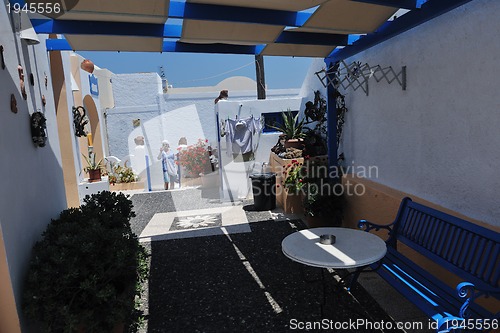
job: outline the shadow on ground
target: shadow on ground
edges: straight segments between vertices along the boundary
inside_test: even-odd
[[[353,296],[345,291],[335,294],[333,274],[325,274],[327,302],[322,316],[323,287],[321,281],[308,281],[321,279],[321,270],[297,264],[284,256],[281,251],[281,242],[284,237],[305,226],[299,221],[272,221],[252,223],[250,233],[150,242],[151,258],[151,270],[147,300],[147,332],[287,332],[296,327],[295,322],[317,322],[325,324],[323,332],[382,332],[364,327],[337,327],[342,323],[348,323],[363,318],[376,322],[391,320],[372,298],[357,284],[353,290]],[[355,299],[361,300],[362,307]]]

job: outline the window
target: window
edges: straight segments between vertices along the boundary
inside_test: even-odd
[[[279,131],[269,126],[274,126],[278,127],[282,125],[283,125],[283,121],[282,112],[271,112],[269,113],[265,113],[261,114],[264,120],[264,127],[263,132],[266,133],[278,133]],[[291,111],[294,117],[297,115],[299,111]]]

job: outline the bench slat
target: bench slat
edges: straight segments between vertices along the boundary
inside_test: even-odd
[[[462,306],[463,300],[458,297],[455,289],[438,280],[432,275],[414,264],[408,259],[402,256],[393,249],[388,249],[388,252],[382,261],[382,265],[378,272],[382,277],[401,293],[412,300],[422,311],[431,318],[438,314],[453,313],[457,314]],[[473,315],[477,317],[484,318],[491,317],[491,313],[474,303],[470,309]],[[419,298],[414,298],[416,293]],[[439,290],[439,294],[435,293]]]
[[[395,236],[400,241],[428,257],[432,260],[468,281],[472,282],[477,286],[494,288],[498,287],[498,275],[495,269],[499,254],[493,247],[497,242],[490,237],[499,237],[497,232],[492,231],[411,201],[407,201],[406,218],[399,219],[400,226]],[[472,244],[478,244],[478,248],[472,252]]]

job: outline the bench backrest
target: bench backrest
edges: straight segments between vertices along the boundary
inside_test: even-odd
[[[414,202],[409,198],[405,198],[402,202],[396,220],[393,237],[410,247],[469,282],[473,283],[479,288],[495,289],[499,288],[500,268],[500,233],[491,230],[431,208]]]

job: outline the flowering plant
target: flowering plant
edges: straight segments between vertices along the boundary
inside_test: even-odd
[[[179,149],[179,155],[178,164],[184,167],[191,177],[196,177],[200,174],[208,172],[210,169],[211,164],[208,149],[208,140],[199,139],[197,143],[189,146],[183,150]]]
[[[286,175],[284,182],[284,186],[289,192],[297,194],[301,191],[303,187],[306,182],[305,178],[306,170],[305,166],[301,163],[294,159],[291,163],[286,166],[283,172],[284,176]]]
[[[108,179],[109,183],[113,185],[117,183],[129,183],[137,181],[139,178],[133,171],[133,169],[127,166],[127,165],[128,160],[123,167],[110,161],[111,171],[108,175]]]

